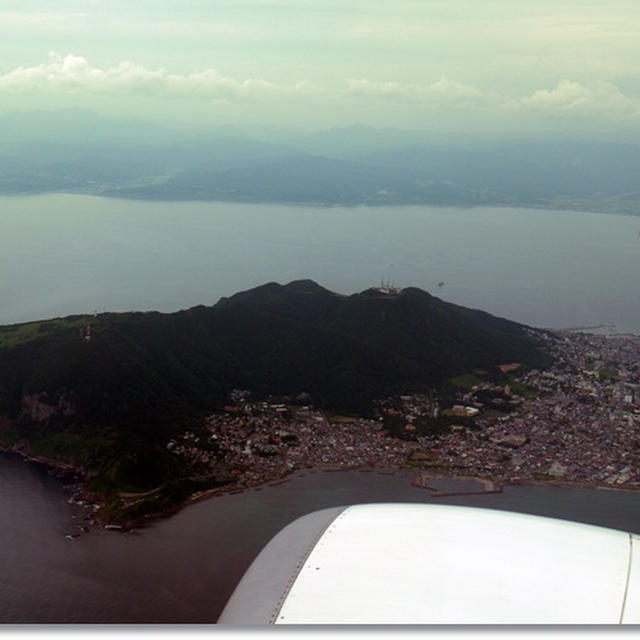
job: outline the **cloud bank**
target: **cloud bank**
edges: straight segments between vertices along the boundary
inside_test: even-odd
[[[573,117],[577,116],[594,116],[610,120],[640,120],[640,99],[627,96],[617,87],[612,83],[600,81],[583,84],[579,82],[568,80],[562,80],[552,89],[539,89],[530,95],[519,100],[505,103],[505,108],[512,110],[527,110],[549,115]]]
[[[288,86],[271,83],[265,80],[252,78],[241,80],[223,76],[216,69],[210,68],[185,74],[170,73],[163,69],[151,70],[130,61],[124,61],[113,67],[104,69],[92,66],[86,58],[69,54],[65,56],[50,52],[47,62],[31,67],[17,67],[0,76],[0,91],[19,92],[43,92],[130,94],[185,98],[202,98],[218,100],[232,100],[255,97],[262,98],[272,95],[283,95],[302,92],[312,87],[306,80]]]
[[[177,99],[174,111],[185,110],[180,100],[192,101],[188,108],[192,110],[200,103],[207,110],[210,102],[219,103],[222,115],[236,115],[245,105],[252,118],[268,117],[288,123],[292,116],[305,123],[312,113],[320,119],[330,112],[337,123],[346,117],[355,121],[381,116],[389,124],[408,118],[423,122],[425,114],[447,118],[458,127],[484,128],[509,118],[512,123],[565,124],[575,122],[590,129],[593,124],[614,127],[628,125],[635,131],[640,124],[640,98],[605,80],[580,81],[566,78],[556,81],[555,85],[521,89],[521,95],[508,95],[462,82],[443,75],[437,81],[417,83],[375,79],[369,77],[351,78],[330,86],[316,86],[305,80],[293,84],[277,83],[258,77],[241,79],[224,75],[213,67],[173,74],[163,68],[151,69],[128,60],[103,68],[91,64],[84,56],[51,53],[45,63],[29,66],[19,66],[0,74],[0,96],[28,103],[36,101],[40,104],[44,96],[63,96],[67,102],[77,102],[86,97],[95,103],[103,96],[123,97],[121,104],[128,104],[127,98],[140,97],[149,99],[144,108],[167,104],[166,99]]]
[[[626,94],[611,82],[597,81],[586,83],[565,79],[558,82],[555,87],[535,89],[531,94],[520,97],[503,95],[484,91],[479,88],[452,80],[444,76],[432,84],[403,84],[391,81],[373,81],[366,78],[347,80],[347,93],[353,97],[365,100],[387,100],[419,104],[422,108],[441,109],[480,109],[493,111],[497,114],[507,112],[517,114],[557,119],[568,118],[595,118],[612,122],[631,121],[640,123],[640,99]]]

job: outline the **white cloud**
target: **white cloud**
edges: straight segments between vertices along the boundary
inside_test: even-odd
[[[529,96],[519,99],[512,99],[507,101],[502,105],[504,109],[512,111],[526,111],[560,117],[593,116],[609,120],[640,119],[640,99],[627,96],[617,87],[612,83],[601,81],[586,83],[568,80],[562,80],[552,89],[538,89]]]
[[[405,84],[389,81],[372,81],[365,78],[347,80],[347,92],[353,96],[365,98],[378,98],[431,104],[435,107],[443,104],[475,102],[483,98],[482,92],[475,87],[458,82],[443,76],[438,80],[430,84]]]
[[[92,66],[85,57],[70,55],[63,56],[51,52],[47,62],[31,67],[17,67],[0,76],[0,92],[64,92],[120,94],[134,94],[186,98],[198,98],[220,100],[234,100],[242,98],[263,97],[270,95],[284,95],[309,91],[313,87],[305,80],[292,85],[278,85],[265,80],[252,78],[241,80],[224,76],[213,68],[182,74],[171,74],[163,68],[151,70],[130,61],[124,61],[113,67],[103,69]]]

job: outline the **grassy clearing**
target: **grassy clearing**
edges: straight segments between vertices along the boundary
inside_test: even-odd
[[[88,324],[94,318],[91,316],[68,316],[70,317],[10,325],[0,326],[0,348],[9,348],[21,345],[54,332],[61,329],[77,328],[79,330]]]
[[[603,368],[598,371],[598,377],[600,381],[605,381],[615,382],[618,380],[618,376],[616,370],[605,368]]]
[[[473,373],[467,373],[452,378],[448,381],[454,386],[466,390],[470,390],[476,385],[481,383],[482,381],[478,376]]]
[[[525,398],[530,399],[537,397],[539,394],[534,388],[511,377],[509,377],[508,382],[512,392],[517,394]]]

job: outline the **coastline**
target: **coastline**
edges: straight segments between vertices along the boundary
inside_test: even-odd
[[[182,503],[169,510],[148,515],[137,521],[132,521],[121,527],[123,532],[150,525],[159,520],[175,515],[188,506],[226,495],[236,495],[252,491],[261,491],[269,487],[277,486],[308,474],[356,471],[377,473],[381,475],[395,475],[398,471],[416,472],[415,468],[407,466],[390,467],[386,466],[375,467],[364,466],[322,466],[294,469],[283,475],[279,475],[253,483],[235,483],[195,493]],[[488,495],[502,493],[504,488],[510,486],[539,486],[592,489],[627,492],[631,493],[640,491],[640,486],[626,487],[605,485],[592,482],[582,482],[552,479],[545,481],[523,478],[505,480],[440,472],[432,475],[428,470],[424,476],[432,480],[461,484],[474,482],[481,488],[477,490],[460,490],[440,491],[437,487],[427,486],[420,487],[431,493],[429,498],[443,498],[472,495]],[[408,483],[413,486],[420,486],[414,482],[415,474],[411,473]],[[108,524],[102,524],[102,528],[109,528]]]
[[[486,208],[505,209],[521,209],[535,211],[551,211],[634,217],[640,217],[640,208],[636,206],[626,206],[604,201],[599,202],[594,205],[591,199],[580,199],[576,201],[555,201],[551,199],[544,201],[525,202],[517,201],[476,202],[470,203],[465,200],[452,200],[447,203],[416,200],[411,198],[385,199],[353,199],[341,201],[301,200],[289,198],[280,198],[266,199],[253,195],[231,197],[227,194],[213,193],[194,195],[193,191],[155,194],[151,192],[140,193],[133,190],[95,188],[81,189],[50,189],[0,192],[0,198],[24,198],[50,196],[64,196],[96,198],[137,202],[168,203],[211,203],[249,205],[261,205],[285,207],[310,207],[322,209],[339,208],[355,209],[360,207],[377,208],[389,207],[418,208],[440,208],[469,210]]]
[[[412,466],[330,465],[321,465],[292,469],[285,473],[263,478],[257,482],[244,482],[240,480],[212,489],[196,492],[180,503],[171,508],[152,513],[117,524],[101,519],[92,512],[89,525],[100,529],[113,530],[124,533],[149,526],[158,521],[175,515],[187,507],[213,498],[261,490],[289,482],[306,474],[355,471],[377,473],[381,475],[394,475],[402,470],[408,472],[408,481],[411,486],[422,488],[430,493],[429,498],[443,498],[473,495],[487,495],[501,493],[507,486],[538,486],[576,488],[628,492],[640,492],[640,485],[626,486],[613,486],[595,482],[584,482],[556,479],[543,480],[532,478],[501,479],[496,477],[492,478],[416,468]],[[88,474],[83,470],[67,463],[29,453],[0,444],[0,452],[20,458],[24,461],[37,464],[73,477],[73,489],[65,488],[72,493],[70,499],[76,504],[86,507],[105,504],[96,495],[87,493],[85,484]],[[450,486],[447,491],[436,485],[444,483]],[[469,488],[469,483],[474,483],[478,488]],[[78,495],[82,500],[75,500]]]
[[[37,463],[44,466],[48,467],[67,474],[72,474],[76,476],[80,479],[86,480],[89,476],[85,470],[68,463],[63,462],[58,460],[34,454],[14,445],[13,447],[0,443],[0,452],[7,454],[13,455],[29,462]]]
[[[423,434],[411,441],[390,434],[382,423],[362,418],[345,422],[333,420],[325,412],[307,407],[291,407],[291,416],[282,419],[279,413],[286,405],[262,403],[255,406],[238,396],[231,410],[207,416],[206,426],[217,447],[232,454],[225,461],[225,475],[189,476],[171,478],[166,492],[163,485],[147,492],[102,495],[88,491],[87,482],[92,474],[69,463],[32,453],[27,439],[0,446],[1,450],[74,476],[74,503],[92,508],[91,525],[130,530],[178,513],[183,507],[217,496],[261,489],[289,481],[294,473],[367,469],[407,469],[413,473],[413,483],[431,491],[433,498],[500,492],[505,485],[555,486],[631,492],[640,490],[640,467],[628,447],[640,445],[637,427],[640,422],[640,399],[635,395],[636,365],[640,350],[640,339],[636,336],[611,340],[601,336],[559,331],[546,339],[557,363],[545,371],[526,371],[518,378],[504,382],[473,380],[473,387],[456,392],[457,401],[467,407],[508,406],[504,412],[480,411],[473,425],[451,424],[434,435]],[[400,396],[398,405],[381,404],[383,415],[399,416],[407,431],[417,417],[431,416],[439,409],[431,397],[419,394]],[[188,461],[210,454],[188,433],[169,442],[167,448]],[[275,432],[289,436],[294,428],[296,446],[278,440],[278,457],[260,455],[259,444]],[[614,422],[617,426],[605,440],[601,434]],[[188,483],[175,493],[175,481]],[[606,369],[606,362],[617,362],[615,369]],[[451,486],[439,486],[442,482],[455,483]],[[296,418],[295,428],[289,423]]]

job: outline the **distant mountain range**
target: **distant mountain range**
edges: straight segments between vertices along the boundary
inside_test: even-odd
[[[374,288],[347,297],[333,293],[304,279],[284,286],[272,283],[226,298],[211,307],[200,306],[176,313],[106,313],[88,317],[74,316],[39,322],[0,327],[0,441],[6,446],[74,464],[93,473],[93,489],[102,492],[149,486],[182,473],[165,449],[169,439],[186,430],[202,430],[202,417],[222,406],[233,389],[248,389],[258,397],[308,394],[308,400],[322,407],[364,414],[371,413],[373,400],[388,395],[437,387],[453,376],[478,368],[489,369],[507,361],[544,367],[548,360],[538,347],[539,331],[478,311],[447,303],[415,287],[388,294]],[[123,472],[124,463],[135,459],[135,475]]]
[[[483,140],[433,133],[374,128],[359,125],[313,133],[288,133],[267,141],[255,140],[229,127],[197,134],[165,130],[157,125],[102,117],[89,112],[59,112],[17,115],[0,117],[0,193],[31,193],[62,191],[148,199],[299,203],[322,205],[386,205],[423,204],[466,206],[495,205],[556,208],[640,214],[640,189],[636,180],[640,170],[640,146],[613,142],[561,139]]]

